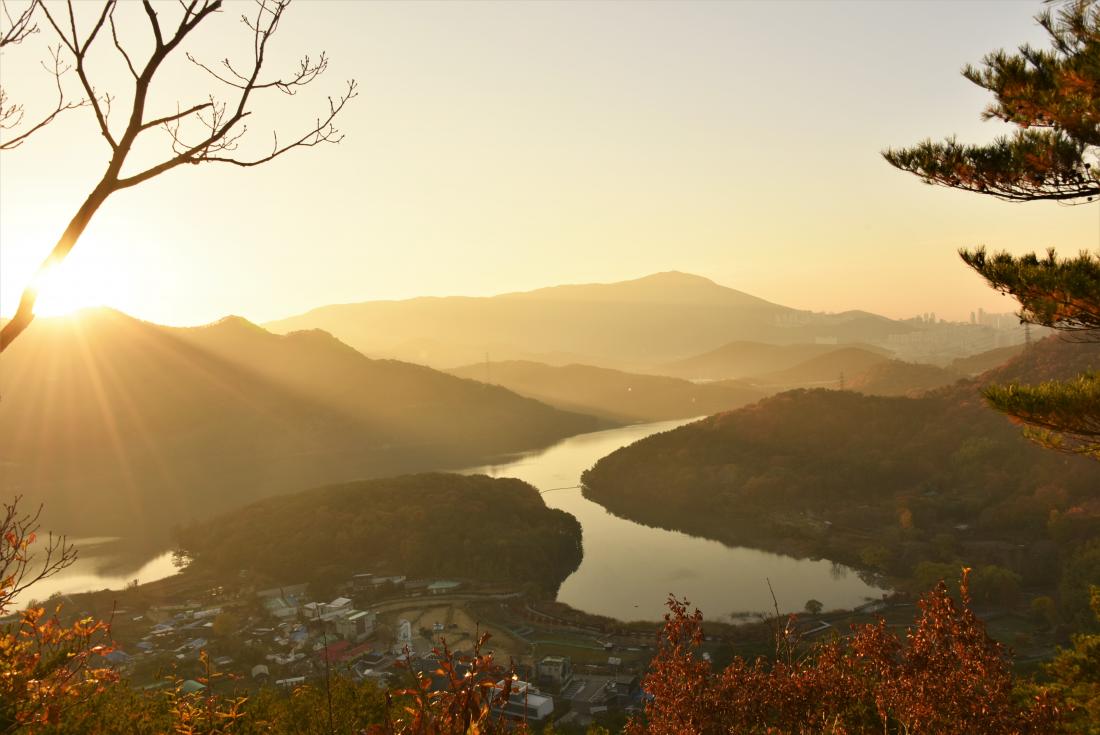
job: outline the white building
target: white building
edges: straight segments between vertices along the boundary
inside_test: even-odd
[[[542,693],[536,688],[523,680],[512,680],[508,700],[503,706],[498,701],[504,690],[506,681],[502,680],[494,686],[492,696],[494,701],[493,710],[510,718],[538,722],[546,721],[553,713],[554,705],[552,697]]]
[[[374,632],[376,615],[367,611],[349,610],[335,621],[335,631],[343,638],[354,643],[360,642],[371,636]]]

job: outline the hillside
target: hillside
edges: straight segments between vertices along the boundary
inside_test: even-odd
[[[646,422],[698,416],[736,408],[761,398],[764,394],[751,386],[737,381],[698,384],[675,378],[633,374],[615,370],[583,365],[552,366],[534,362],[510,361],[471,365],[449,371],[451,374],[500,386],[556,407],[623,422]]]
[[[967,357],[954,359],[949,367],[953,370],[964,375],[975,376],[1002,365],[1026,349],[1024,344],[996,348]]]
[[[1095,501],[1100,463],[1043,450],[1024,439],[1016,426],[984,405],[979,393],[982,383],[1015,380],[1029,382],[1068,375],[1100,365],[1100,345],[1072,345],[1050,338],[979,380],[963,381],[916,398],[866,396],[847,391],[797,390],[648,438],[605,457],[584,475],[585,495],[613,512],[638,521],[710,537],[732,544],[745,544],[833,559],[902,577],[912,575],[921,561],[1001,565],[1021,574],[1024,582],[1047,587],[1057,579],[1059,564],[1071,563],[1074,544],[1100,531],[1100,508]]]
[[[836,387],[849,377],[861,374],[888,359],[879,352],[856,347],[841,347],[831,351],[808,359],[790,368],[765,375],[757,376],[754,382],[779,389],[798,387]]]
[[[533,583],[552,594],[581,561],[581,525],[565,511],[547,508],[536,488],[519,480],[436,473],[398,477],[329,486],[264,500],[185,529],[179,535],[181,546],[192,558],[195,570],[210,569],[235,576],[240,569],[248,569],[279,585],[332,578],[343,582],[356,573],[373,570],[416,577],[445,576],[520,584]]]
[[[670,272],[618,283],[559,286],[527,292],[485,297],[422,298],[327,306],[265,325],[279,333],[312,328],[321,328],[367,355],[402,358],[446,369],[484,361],[487,352],[493,361],[524,359],[561,363],[532,355],[567,356],[565,361],[628,369],[655,365],[707,350],[732,340],[749,340],[780,344],[814,341],[818,338],[834,338],[842,342],[885,340],[888,335],[912,330],[911,326],[862,312],[828,315],[793,310],[689,274]]]
[[[736,341],[698,355],[662,365],[654,370],[663,374],[691,379],[714,380],[732,378],[747,378],[773,373],[792,368],[808,360],[850,347],[855,347],[886,356],[887,351],[870,345],[802,344],[776,345],[756,342]]]
[[[590,417],[563,412],[499,388],[466,381],[419,366],[370,360],[321,332],[279,337],[237,318],[186,331],[144,323],[111,310],[93,310],[73,319],[38,319],[0,360],[0,460],[5,494],[23,493],[31,503],[46,502],[48,527],[76,534],[160,534],[166,527],[266,496],[324,483],[419,470],[478,464],[501,454],[539,447],[604,424]]]
[[[949,385],[961,379],[963,375],[952,370],[932,365],[906,362],[898,360],[886,360],[874,364],[864,372],[846,380],[847,389],[869,395],[892,396],[901,396],[912,395]]]

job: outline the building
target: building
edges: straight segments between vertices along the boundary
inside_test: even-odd
[[[573,677],[573,671],[570,658],[565,657],[547,656],[537,663],[537,681],[541,684],[560,691],[569,685]]]
[[[432,583],[427,586],[427,591],[433,595],[447,594],[455,591],[461,587],[463,583],[456,581],[444,580],[440,580]]]
[[[379,576],[369,573],[361,573],[353,576],[352,581],[354,589],[358,591],[377,589],[385,585],[390,585],[394,587],[400,587],[404,586],[406,579],[406,575]]]
[[[501,706],[500,701],[506,685],[506,681],[502,680],[493,687],[493,711],[513,719],[535,722],[545,722],[552,716],[554,709],[553,698],[541,692],[527,682],[520,680],[514,680],[510,682],[508,701]]]
[[[307,620],[333,621],[347,616],[355,611],[352,607],[352,602],[349,598],[339,597],[328,603],[318,602],[312,602],[302,606],[302,612]]]
[[[289,619],[297,616],[300,609],[300,601],[305,597],[307,585],[301,584],[262,590],[256,593],[266,611],[274,617],[281,619]]]
[[[376,615],[367,611],[349,610],[346,614],[334,621],[335,632],[343,638],[353,642],[359,642],[371,636],[374,632]]]
[[[395,641],[393,649],[394,653],[398,655],[403,655],[407,649],[410,652],[415,652],[415,648],[413,644],[411,624],[407,619],[401,619],[398,623],[395,636]]]

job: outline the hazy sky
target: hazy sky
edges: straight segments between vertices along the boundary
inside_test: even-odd
[[[362,90],[339,124],[348,136],[340,145],[295,152],[263,168],[185,167],[109,199],[71,256],[61,302],[106,303],[143,318],[173,324],[201,323],[233,312],[261,322],[329,303],[430,295],[487,294],[565,283],[621,280],[663,270],[689,271],[785,305],[829,312],[860,307],[900,318],[927,311],[964,320],[974,308],[1008,312],[1015,304],[989,291],[956,257],[957,247],[979,244],[1020,252],[1054,245],[1066,253],[1098,247],[1099,208],[1005,203],[973,194],[929,187],[883,163],[880,149],[951,134],[981,142],[1004,130],[978,117],[989,97],[958,75],[961,66],[996,48],[1045,40],[1031,17],[1042,7],[1038,2],[582,3],[380,3],[311,0],[295,3],[283,24],[271,70],[292,68],[299,52],[329,51],[332,67],[307,93],[261,105],[249,126],[259,149],[269,145],[272,126],[289,133],[353,76]],[[18,150],[0,155],[0,311],[10,315],[24,283],[103,170],[108,153],[87,109],[68,115]],[[0,58],[0,80],[29,110],[48,104],[49,80],[36,65],[49,34],[42,33]],[[232,4],[196,38],[191,49],[204,59],[240,55],[250,42],[235,17],[248,6]],[[155,103],[164,114],[205,98],[184,69],[173,67]],[[124,98],[125,84],[107,38],[92,67]],[[120,12],[124,37],[144,41],[142,19],[131,5]]]

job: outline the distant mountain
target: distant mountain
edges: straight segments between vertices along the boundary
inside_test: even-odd
[[[1025,350],[1025,344],[1020,344],[1004,347],[996,348],[967,357],[955,359],[949,366],[951,370],[966,375],[975,376],[1002,365]]]
[[[484,361],[487,351],[491,360],[533,359],[560,364],[558,360],[531,357],[538,354],[567,355],[570,362],[621,368],[656,365],[697,353],[737,339],[779,344],[809,342],[824,337],[842,342],[884,342],[889,335],[912,331],[912,326],[863,312],[825,315],[791,309],[718,284],[698,276],[670,271],[620,283],[559,286],[491,297],[422,298],[327,306],[265,325],[278,333],[319,327],[368,355],[396,357],[448,368]]]
[[[583,475],[584,495],[623,517],[741,545],[745,544],[835,560],[905,578],[923,561],[1006,566],[1022,576],[1025,583],[1048,587],[1057,580],[1060,561],[1074,545],[1094,537],[1100,526],[1100,505],[1095,502],[1100,463],[1043,449],[1023,438],[1019,427],[986,405],[980,394],[983,384],[1063,378],[1100,366],[1100,344],[1069,344],[1052,337],[977,380],[964,380],[914,398],[869,396],[840,390],[796,390],[644,439],[605,457]]]
[[[31,503],[45,502],[47,526],[78,534],[155,534],[171,524],[208,515],[261,497],[325,483],[411,471],[478,464],[496,456],[541,446],[607,424],[596,419],[558,410],[503,389],[463,380],[416,365],[368,359],[325,333],[315,332],[278,336],[235,317],[200,329],[174,329],[146,323],[109,310],[93,310],[72,319],[38,319],[0,359],[0,482],[5,495],[24,494]]]
[[[906,362],[898,360],[886,360],[874,364],[864,372],[846,381],[847,389],[869,395],[890,396],[909,396],[950,385],[966,376],[953,370],[932,365]]]
[[[799,387],[837,387],[849,377],[859,375],[888,359],[880,352],[856,347],[842,347],[810,358],[790,368],[765,375],[755,377],[755,383],[780,389]]]
[[[854,347],[886,357],[890,354],[884,349],[865,344],[848,345],[828,344],[795,344],[781,345],[742,341],[735,341],[698,355],[658,366],[654,371],[664,374],[691,379],[707,379],[748,378],[774,373],[791,368],[808,360],[844,349]]]
[[[764,393],[749,385],[738,381],[727,381],[699,384],[676,378],[633,374],[616,370],[583,365],[551,366],[535,362],[507,361],[471,365],[450,370],[451,374],[497,385],[557,407],[624,422],[644,422],[694,417],[732,409],[762,398]]]
[[[440,576],[524,584],[533,583],[552,595],[581,561],[581,527],[575,518],[564,511],[547,507],[535,487],[516,479],[431,473],[343,484],[266,499],[180,531],[180,544],[193,559],[194,571],[207,570],[235,578],[242,568],[273,584],[345,582],[354,574],[367,571],[423,577]]]

